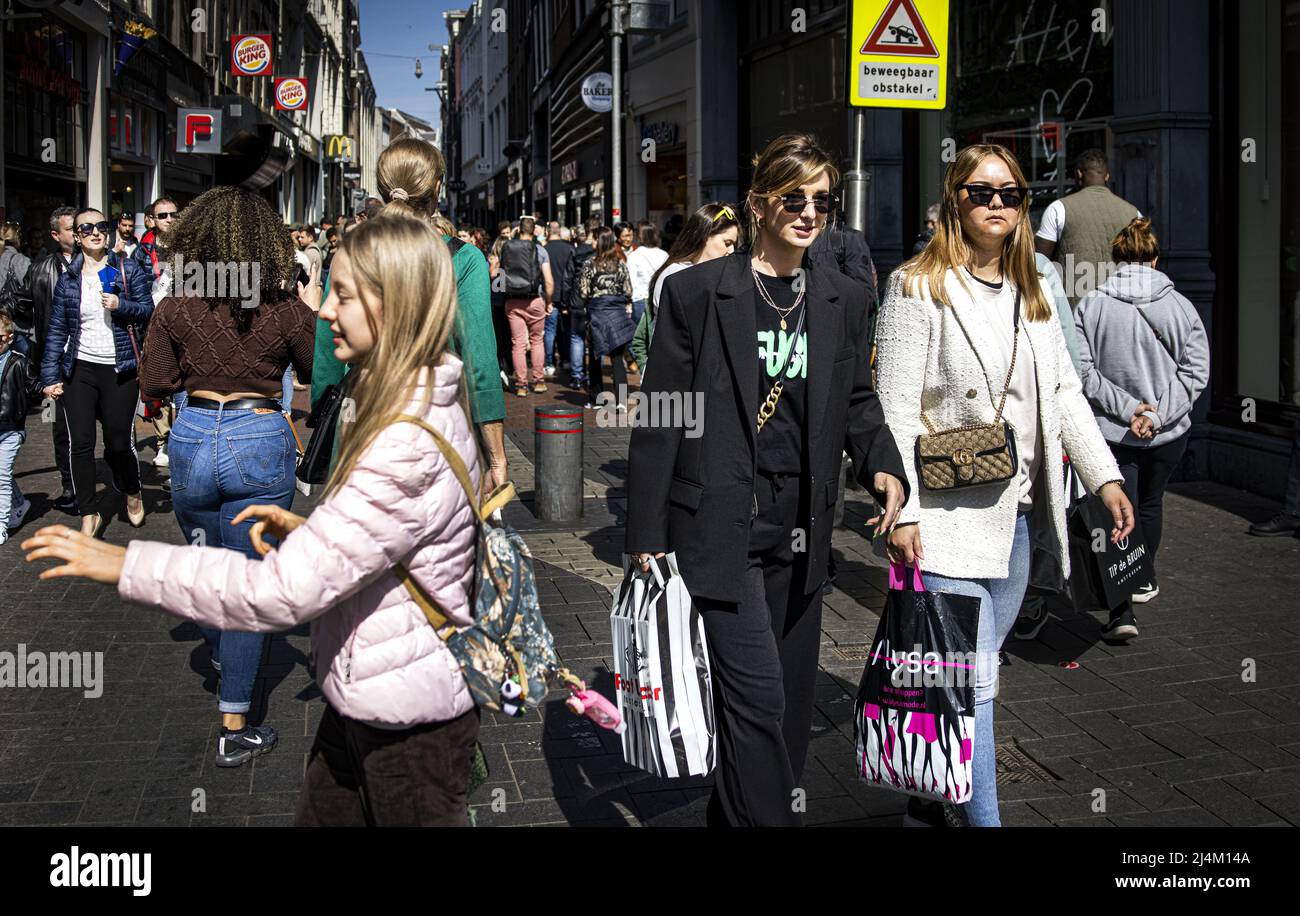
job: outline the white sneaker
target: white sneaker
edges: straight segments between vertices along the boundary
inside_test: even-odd
[[[155,456],[152,463],[156,467],[169,467],[169,459],[165,450],[160,450]]]
[[[544,375],[546,378],[550,378],[554,376],[557,368],[553,365],[548,365],[544,367]]]
[[[24,497],[21,503],[16,506],[11,513],[7,521],[7,528],[11,530],[16,530],[21,527],[27,513],[31,509],[31,504],[30,500]]]
[[[1148,602],[1158,596],[1159,592],[1158,584],[1148,583],[1140,588],[1133,594],[1131,601],[1136,604],[1143,604]]]

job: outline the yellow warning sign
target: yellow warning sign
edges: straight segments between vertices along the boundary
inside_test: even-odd
[[[949,0],[850,0],[848,48],[849,57],[847,97],[850,106],[921,109],[943,109],[946,105],[948,48]]]

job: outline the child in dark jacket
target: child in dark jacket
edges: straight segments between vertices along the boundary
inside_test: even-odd
[[[13,474],[18,451],[26,437],[25,427],[30,395],[31,378],[25,355],[13,348],[15,337],[15,324],[6,312],[0,312],[0,545],[6,542],[10,530],[20,527],[31,504],[21,493]]]

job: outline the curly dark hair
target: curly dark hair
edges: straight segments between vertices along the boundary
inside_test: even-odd
[[[259,264],[259,285],[262,301],[279,301],[287,296],[298,270],[294,255],[294,245],[282,219],[263,197],[241,188],[223,186],[213,188],[196,197],[183,211],[165,237],[165,246],[169,255],[179,255],[185,262]],[[246,317],[250,310],[242,308],[238,298],[220,299],[208,298],[209,303],[226,302],[237,317]],[[173,278],[179,290],[180,278]]]

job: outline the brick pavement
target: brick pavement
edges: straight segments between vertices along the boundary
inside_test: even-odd
[[[1160,598],[1139,611],[1142,636],[1126,647],[1101,643],[1099,617],[1057,607],[1057,616],[1032,643],[1010,643],[997,714],[998,738],[1038,766],[1044,779],[1001,786],[1003,821],[1010,825],[1279,825],[1300,823],[1293,785],[1300,772],[1300,539],[1256,540],[1241,534],[1248,521],[1269,516],[1276,505],[1212,483],[1179,484],[1167,498]],[[19,558],[17,538],[0,549],[0,650],[104,651],[104,696],[90,700],[74,689],[0,689],[0,824],[280,825],[290,822],[306,753],[324,705],[305,669],[306,627],[272,637],[254,702],[254,717],[281,730],[281,747],[240,770],[218,770],[212,764],[217,726],[213,680],[198,630],[160,614],[121,604],[111,590],[82,582],[43,582]],[[481,738],[492,774],[473,800],[480,825],[702,824],[708,780],[656,781],[624,765],[612,735],[565,711],[558,699],[520,720],[485,716]],[[587,412],[587,511],[580,527],[540,523],[531,515],[532,404],[580,402],[576,393],[555,385],[547,395],[508,400],[512,474],[522,498],[507,514],[532,546],[543,606],[564,662],[612,696],[608,615],[611,591],[618,580],[625,496],[627,430],[598,428]],[[901,796],[863,787],[852,778],[852,697],[883,598],[884,572],[861,533],[870,505],[850,490],[845,524],[833,537],[840,575],[825,605],[815,728],[804,782],[809,823],[895,826],[904,804]],[[57,488],[47,429],[35,415],[19,463],[19,482],[34,500],[35,523],[66,518],[47,506]],[[147,537],[181,542],[155,471],[146,469]],[[108,528],[106,539],[123,544],[132,533],[119,513]],[[1243,664],[1253,664],[1254,680],[1242,680]],[[308,512],[310,501],[299,496],[295,509]],[[142,456],[153,455],[142,432]]]

